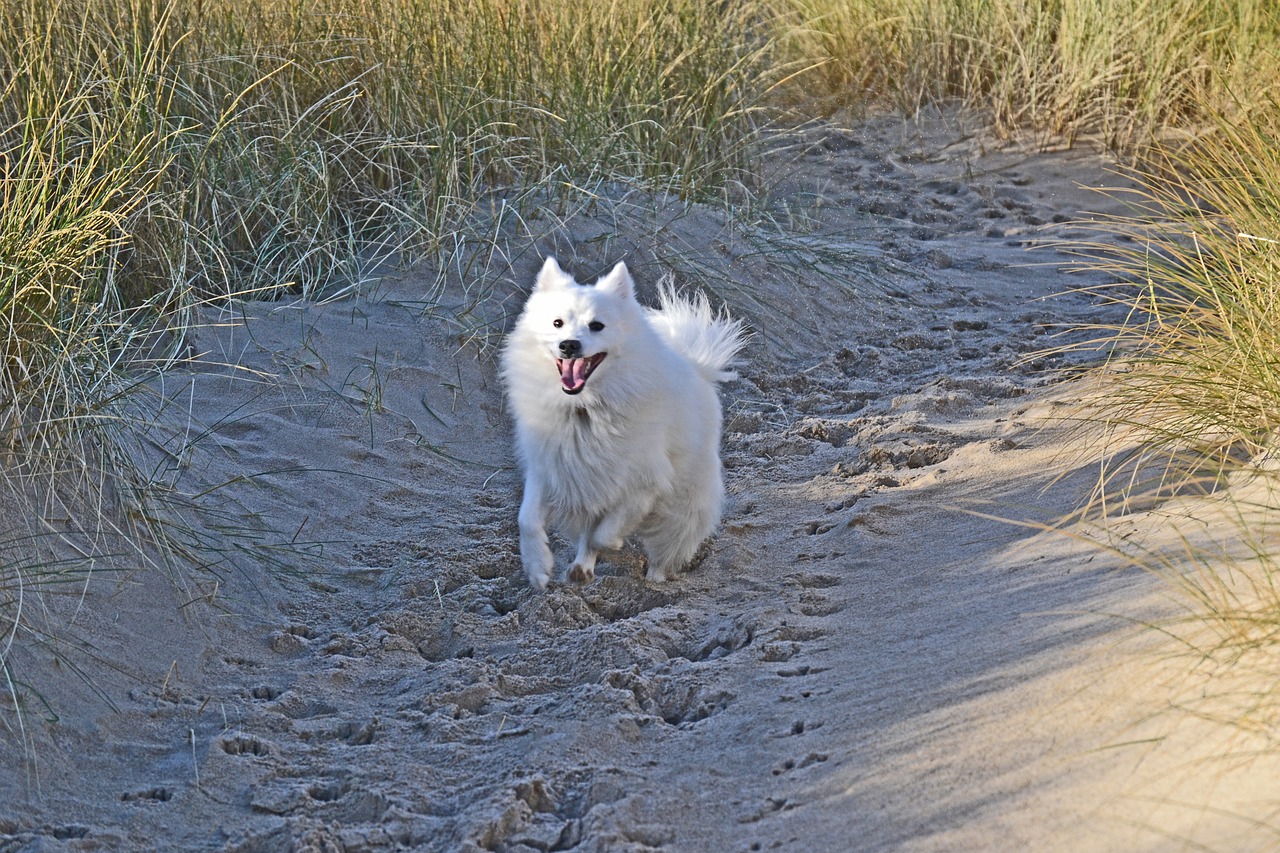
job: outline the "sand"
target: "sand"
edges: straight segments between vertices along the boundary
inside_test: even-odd
[[[92,584],[46,603],[70,639],[14,657],[42,691],[0,741],[0,851],[706,851],[1259,849],[1273,844],[1275,760],[1248,756],[1240,733],[1171,711],[1194,682],[1153,633],[1134,624],[1177,613],[1161,581],[1065,530],[1042,530],[1085,501],[1099,470],[1089,432],[1062,418],[1090,391],[1067,376],[1081,356],[1036,357],[1068,327],[1116,317],[1098,298],[1074,290],[1105,279],[1073,273],[1054,241],[1089,235],[1090,213],[1118,208],[1091,188],[1122,185],[1104,156],[1086,150],[994,143],[953,115],[913,123],[890,119],[819,124],[781,140],[769,167],[783,175],[771,195],[740,215],[610,186],[589,204],[509,217],[466,266],[413,266],[331,300],[252,302],[204,315],[190,342],[201,358],[156,386],[157,446],[139,449],[200,508],[182,522],[219,546],[205,570],[156,571],[129,557],[104,558]],[[584,280],[626,259],[647,301],[666,271],[744,317],[754,333],[739,379],[723,388],[728,513],[701,562],[673,583],[646,584],[637,548],[606,554],[589,586],[564,583],[570,545],[555,541],[560,576],[545,593],[530,590],[520,569],[515,522],[521,487],[496,369],[496,348],[546,252]],[[1125,522],[1157,537],[1165,517],[1148,511]]]

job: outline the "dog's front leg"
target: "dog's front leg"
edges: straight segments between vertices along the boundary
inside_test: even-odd
[[[548,544],[543,507],[542,486],[537,477],[530,472],[526,477],[523,497],[518,517],[520,536],[520,549],[522,564],[530,585],[539,590],[546,588],[552,572],[554,560]]]

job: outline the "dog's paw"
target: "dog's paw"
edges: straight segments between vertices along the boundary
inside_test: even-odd
[[[548,552],[546,560],[530,560],[524,562],[524,567],[530,586],[537,590],[545,590],[551,577],[552,561]]]
[[[583,584],[592,582],[595,578],[595,573],[594,568],[584,566],[580,563],[576,563],[571,566],[568,575],[568,579],[573,582]]]
[[[664,583],[670,578],[671,574],[665,571],[655,569],[653,566],[650,566],[646,573],[646,581],[653,583]]]
[[[554,564],[554,558],[544,538],[540,541],[535,538],[528,542],[522,535],[521,548],[522,565],[531,587],[538,590],[545,590],[551,577]]]

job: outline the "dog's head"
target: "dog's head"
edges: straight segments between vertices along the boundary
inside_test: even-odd
[[[620,262],[608,273],[593,284],[580,284],[561,269],[554,257],[547,257],[519,321],[523,331],[534,338],[554,366],[564,393],[574,395],[581,393],[594,373],[600,369],[612,351],[617,356],[629,326],[634,322],[640,310],[635,300],[633,281],[625,265]]]

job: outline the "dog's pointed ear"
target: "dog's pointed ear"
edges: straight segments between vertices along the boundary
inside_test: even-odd
[[[554,256],[548,256],[545,261],[536,279],[534,287],[534,292],[562,287],[573,281],[562,269]]]
[[[633,299],[634,286],[632,278],[624,262],[619,261],[611,271],[597,281],[595,285],[597,289],[611,292],[624,299]]]

